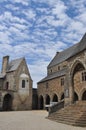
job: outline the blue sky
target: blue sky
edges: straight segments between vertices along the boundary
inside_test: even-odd
[[[61,51],[66,48],[78,42],[80,42],[79,41],[86,31],[86,0],[34,0],[0,0],[0,67],[2,64],[2,57],[6,55],[9,55],[11,59],[17,59],[15,58],[25,57],[34,83],[32,87],[37,87],[36,83],[47,75],[47,66],[56,53],[57,51]]]

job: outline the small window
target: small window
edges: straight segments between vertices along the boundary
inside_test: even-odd
[[[60,70],[60,66],[58,66],[58,70]]]
[[[51,72],[52,74],[52,70],[51,68]]]
[[[22,80],[22,88],[25,88],[25,80]]]
[[[66,68],[66,65],[64,65],[63,68]]]
[[[83,72],[82,75],[82,81],[86,81],[86,72]]]
[[[46,82],[46,90],[48,87],[48,82]]]
[[[5,87],[7,91],[9,87],[9,82],[6,82],[6,86]]]
[[[64,78],[61,78],[61,86],[65,85],[64,84]]]

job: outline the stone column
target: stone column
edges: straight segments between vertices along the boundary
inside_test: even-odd
[[[71,105],[74,101],[74,87],[72,81],[72,76],[70,74],[69,81],[69,93],[70,103]]]
[[[65,81],[64,93],[65,97],[65,106],[66,106],[73,103],[74,91],[72,84],[72,78],[69,72],[66,74]]]

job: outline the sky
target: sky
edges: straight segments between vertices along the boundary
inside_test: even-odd
[[[54,56],[55,56],[56,52],[61,51],[75,44],[80,41],[80,40],[86,31],[86,0],[0,0],[0,67],[1,69],[2,61],[2,57],[8,55],[10,56],[10,60],[15,59],[22,57],[25,57],[26,61],[28,65],[31,76],[33,80],[33,87],[36,88],[38,84],[35,84],[47,75],[47,67],[50,62]]]

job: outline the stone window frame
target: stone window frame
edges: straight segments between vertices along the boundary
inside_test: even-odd
[[[85,81],[86,81],[86,71],[82,72],[82,82]]]
[[[22,83],[22,88],[25,88],[26,82],[23,78]]]
[[[60,68],[62,67],[58,66],[58,70],[62,69]]]
[[[61,86],[64,86],[64,78],[61,78]]]
[[[7,80],[5,87],[6,90],[10,89],[9,88],[9,82]]]

